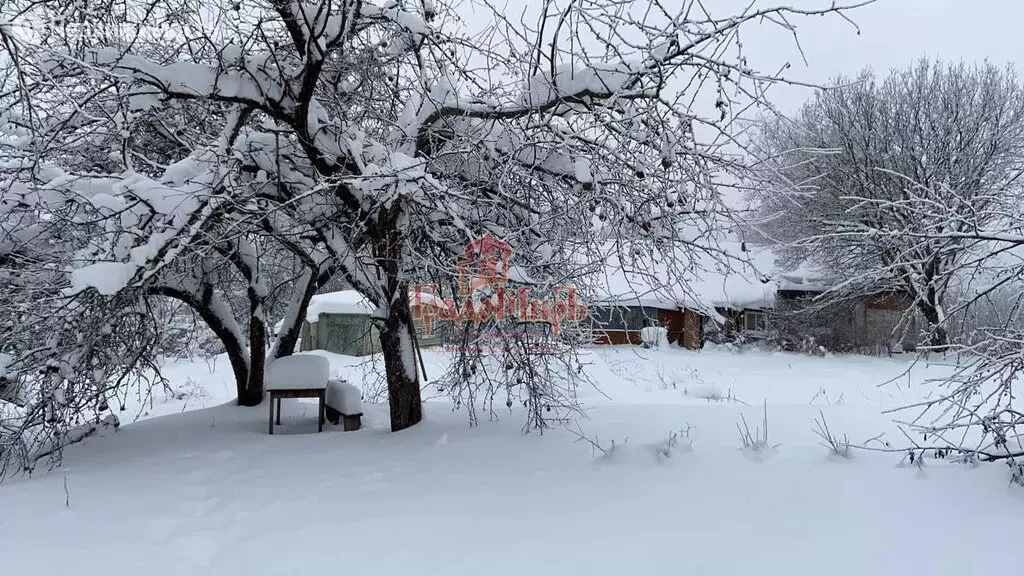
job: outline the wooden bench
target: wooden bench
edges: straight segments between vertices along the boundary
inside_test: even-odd
[[[275,423],[280,426],[281,406],[281,399],[286,398],[314,398],[318,400],[318,433],[322,432],[324,423],[326,419],[325,410],[325,406],[326,386],[324,387],[296,388],[273,388],[269,389],[270,418],[269,429],[269,433],[273,435]],[[277,413],[275,419],[275,403]]]

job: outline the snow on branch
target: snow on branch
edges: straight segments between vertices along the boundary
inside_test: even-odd
[[[238,48],[234,47],[224,53],[225,63],[214,65],[180,61],[165,65],[158,64],[141,57],[125,53],[115,48],[101,48],[93,53],[90,64],[120,75],[130,81],[142,82],[156,88],[164,95],[174,98],[201,98],[243,105],[262,110],[272,115],[284,116],[294,110],[296,103],[291,97],[292,90],[286,77],[269,72],[276,67],[272,53],[255,59],[241,55]],[[233,60],[238,62],[231,67],[226,63]]]

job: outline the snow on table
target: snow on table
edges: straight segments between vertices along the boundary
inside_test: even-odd
[[[266,386],[268,390],[326,389],[330,374],[330,362],[322,356],[301,354],[278,359],[271,363],[267,371]]]

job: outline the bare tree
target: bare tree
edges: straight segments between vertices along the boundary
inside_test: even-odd
[[[1024,94],[1012,68],[1000,69],[990,64],[978,66],[933,64],[923,60],[909,69],[894,71],[881,82],[868,70],[852,81],[839,78],[831,89],[820,91],[793,119],[775,118],[763,122],[755,140],[755,148],[765,160],[760,169],[775,184],[758,192],[767,236],[786,246],[792,262],[807,261],[848,280],[843,287],[847,291],[893,289],[907,292],[928,324],[930,345],[941,348],[947,344],[947,297],[952,277],[947,273],[962,266],[977,242],[962,232],[1001,220],[996,201],[1019,188],[1024,146]],[[967,217],[950,220],[947,214],[962,214]]]
[[[927,201],[935,193],[914,185],[907,193],[914,201],[910,216],[928,224],[911,230],[879,229],[876,234],[893,236],[904,241],[969,243],[971,250],[956,265],[943,270],[938,281],[957,288],[958,300],[949,309],[949,315],[960,328],[958,338],[951,343],[946,358],[953,364],[950,375],[931,380],[937,391],[920,403],[893,410],[908,433],[916,433],[911,448],[943,457],[951,454],[967,460],[1007,461],[1018,475],[1024,453],[1024,442],[1020,432],[1024,419],[1016,393],[1024,367],[1024,207],[1019,194],[997,191],[980,203],[987,211],[981,214]]]
[[[932,325],[932,344],[944,347],[951,373],[929,381],[936,391],[922,402],[892,410],[911,445],[905,448],[880,448],[942,458],[953,456],[969,461],[1007,461],[1018,479],[1024,451],[1020,430],[1024,420],[1015,392],[1024,368],[1024,207],[1021,183],[1024,167],[1024,95],[1012,72],[990,66],[937,68],[923,62],[910,71],[895,73],[879,87],[866,75],[861,84],[840,87],[818,96],[793,123],[768,124],[761,145],[773,146],[779,157],[764,165],[777,178],[778,188],[764,198],[772,230],[801,258],[848,270],[852,288],[897,284],[915,296],[918,309]],[[956,328],[955,337],[946,341],[946,328]],[[792,226],[793,234],[786,237],[783,226]]]

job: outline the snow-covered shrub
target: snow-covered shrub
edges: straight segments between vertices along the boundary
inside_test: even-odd
[[[1011,458],[1007,460],[1010,477],[1010,483],[1019,486],[1024,487],[1024,462],[1021,461],[1015,458]]]
[[[181,385],[172,387],[168,386],[164,391],[164,402],[177,401],[184,400],[187,406],[194,400],[202,400],[209,397],[209,392],[206,387],[199,383],[194,378],[188,377],[183,381]]]
[[[828,449],[831,456],[847,459],[851,457],[849,438],[844,434],[840,437],[833,433],[829,428],[823,412],[819,411],[820,419],[815,419],[816,428],[814,432],[820,438],[819,444]]]
[[[695,368],[687,366],[681,367],[675,367],[670,371],[666,371],[664,365],[658,365],[655,372],[659,387],[663,390],[682,390],[685,395],[701,396],[701,391],[711,391],[710,396],[716,396],[717,386],[706,381],[700,372]],[[635,378],[639,368],[632,366],[628,366],[618,376],[628,379]]]
[[[778,444],[773,445],[769,443],[767,411],[767,405],[765,402],[762,422],[760,426],[756,426],[754,431],[751,431],[744,416],[741,414],[741,423],[737,421],[737,429],[739,433],[741,445],[741,449],[750,453],[759,459],[767,458],[778,446]]]
[[[8,366],[14,361],[14,357],[8,354],[4,354],[0,353],[0,401],[8,402],[14,404],[24,404],[21,394],[21,388],[15,376],[8,377]]]
[[[858,342],[860,338],[854,328],[855,303],[852,299],[836,296],[813,300],[808,299],[782,300],[776,303],[776,309],[772,312],[770,324],[773,330],[773,339],[783,350],[813,355],[823,355],[825,351],[852,352],[861,348]]]
[[[950,317],[950,336],[956,341],[969,346],[983,342],[991,334],[991,328],[996,326],[1020,333],[1024,333],[1024,316],[1021,312],[1019,299],[1024,289],[1024,285],[1019,281],[1000,286],[975,286],[973,290],[962,288],[956,293],[959,302],[966,302],[970,305],[961,305],[954,308],[955,312]],[[993,270],[989,274],[997,274],[999,270]]]
[[[693,439],[692,434],[695,428],[687,424],[687,426],[676,431],[671,431],[666,440],[659,444],[655,445],[655,452],[658,457],[659,462],[663,463],[672,459],[677,452],[693,452]]]
[[[669,373],[665,372],[663,366],[659,366],[656,371],[656,376],[662,390],[682,390],[685,396],[702,399],[712,402],[719,402],[726,401],[742,403],[733,394],[731,389],[724,391],[716,384],[706,381],[696,369],[691,367],[676,368]]]
[[[8,344],[13,361],[7,366],[7,378],[17,380],[21,406],[15,411],[8,410],[0,416],[0,470],[33,470],[38,459],[45,456],[59,463],[62,443],[74,436],[73,430],[98,423],[123,406],[124,397],[132,391],[148,394],[152,386],[159,384],[158,370],[153,361],[157,327],[138,298],[126,293],[110,301],[91,295],[83,295],[70,301],[51,296],[47,299],[18,301],[27,295],[27,288],[19,287],[6,292],[0,290],[0,297],[24,321],[13,326],[0,327],[0,338]]]
[[[731,389],[724,391],[718,386],[713,384],[696,384],[694,385],[685,387],[683,390],[684,395],[691,397],[705,400],[709,402],[728,402],[743,403],[734,396]]]
[[[670,431],[665,439],[653,443],[641,444],[631,443],[628,436],[620,441],[614,439],[606,443],[601,442],[598,438],[587,436],[578,426],[570,431],[577,437],[577,442],[582,442],[590,445],[597,464],[627,464],[636,465],[665,464],[670,463],[678,453],[688,453],[693,451],[693,433],[695,428],[688,424],[678,430]]]

